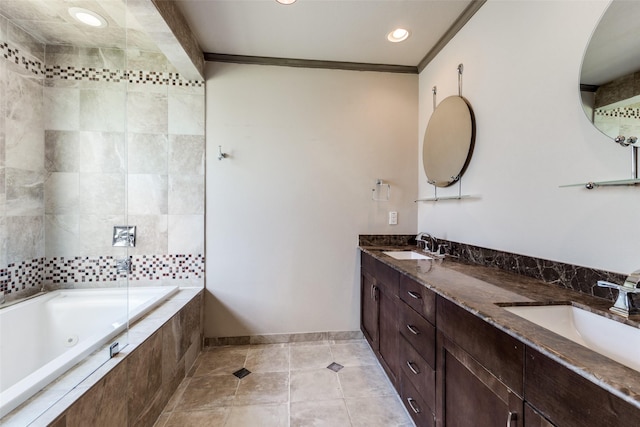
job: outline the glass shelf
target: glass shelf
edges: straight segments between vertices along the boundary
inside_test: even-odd
[[[464,199],[479,198],[478,196],[464,195],[460,195],[456,196],[452,196],[434,197],[418,199],[413,202],[433,202],[449,200],[459,200]]]
[[[597,187],[616,186],[634,186],[640,184],[640,179],[636,178],[619,180],[605,181],[592,181],[584,183],[575,184],[561,185],[560,188],[573,187],[584,187],[588,189],[593,189]]]

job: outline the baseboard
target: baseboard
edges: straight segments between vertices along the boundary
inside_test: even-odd
[[[333,331],[329,332],[298,333],[286,334],[277,334],[259,335],[226,337],[204,337],[204,347],[210,347],[234,345],[251,345],[272,344],[323,341],[336,341],[345,340],[362,339],[363,335],[361,331]]]

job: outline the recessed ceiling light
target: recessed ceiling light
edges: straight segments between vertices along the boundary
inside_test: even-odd
[[[296,0],[275,0],[279,3],[285,5],[289,5],[295,3]]]
[[[70,15],[75,19],[80,22],[86,25],[97,28],[106,27],[108,22],[100,15],[90,10],[82,8],[76,7],[70,7],[68,10]]]
[[[387,38],[390,42],[394,42],[395,43],[400,42],[405,40],[409,37],[410,33],[408,30],[402,28],[398,28],[388,33]]]

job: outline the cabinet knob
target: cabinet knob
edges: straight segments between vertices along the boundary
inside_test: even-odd
[[[512,412],[510,411],[507,418],[506,427],[511,427],[513,421],[516,420],[517,420],[517,413]]]

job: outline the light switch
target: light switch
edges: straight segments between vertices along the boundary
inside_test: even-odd
[[[390,212],[389,213],[389,225],[397,225],[398,221],[398,213],[394,211]]]

